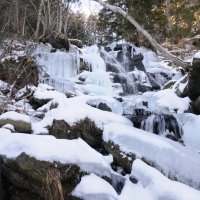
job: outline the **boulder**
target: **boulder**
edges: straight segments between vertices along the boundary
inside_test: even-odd
[[[128,173],[130,173],[131,172],[132,164],[135,159],[135,155],[132,153],[129,154],[122,151],[120,149],[119,145],[112,143],[114,142],[109,141],[108,142],[104,142],[104,147],[107,152],[113,156],[115,161],[117,165],[121,167]]]
[[[185,76],[179,81],[174,85],[173,89],[175,89],[175,93],[178,94],[176,95],[182,98],[187,97],[188,95],[188,77],[187,75]]]
[[[195,113],[200,114],[200,95],[193,104],[193,107],[195,111]]]
[[[81,40],[75,39],[68,39],[69,43],[78,47],[79,48],[83,48],[83,44]]]
[[[31,133],[32,129],[30,118],[26,115],[22,114],[12,111],[4,113],[1,115],[0,116],[0,127],[5,126],[3,125],[9,124],[13,125],[15,130],[18,132],[23,133]]]
[[[80,181],[82,176],[86,173],[81,172],[79,167],[75,165],[66,165],[59,163],[51,163],[44,161],[40,161],[23,153],[14,160],[13,159],[1,158],[2,162],[1,164],[2,170],[1,177],[2,175],[2,187],[4,190],[4,196],[3,200],[25,200],[29,199],[40,200],[61,200],[62,196],[67,197],[70,193]]]
[[[193,101],[197,99],[200,95],[200,86],[199,88],[200,84],[200,58],[195,58],[194,56],[192,66],[189,73],[188,91],[188,95]]]
[[[55,136],[56,138],[63,139],[76,139],[80,137],[84,140],[91,146],[97,148],[102,147],[102,130],[97,127],[94,122],[87,118],[84,119],[79,121],[74,125],[72,127],[63,120],[54,120],[52,126],[48,128],[49,130],[49,134]]]
[[[98,103],[100,104],[96,107],[101,110],[106,111],[112,112],[112,109],[105,103]]]
[[[65,35],[61,34],[53,33],[48,33],[50,34],[46,34],[39,39],[39,42],[45,43],[49,43],[51,44],[53,48],[58,49],[66,49],[64,50],[69,51],[70,44],[69,41]]]
[[[34,59],[26,55],[27,56],[19,57],[18,60],[5,59],[5,60],[2,64],[4,67],[2,74],[0,70],[0,80],[4,81],[7,83],[11,84],[15,83],[14,88],[18,90],[26,86],[27,85],[37,85],[39,80],[38,73],[39,75],[38,67]],[[10,88],[8,86],[7,88],[4,92],[4,93],[8,93]],[[17,81],[16,83],[14,82]],[[1,65],[0,67],[1,69]],[[17,68],[17,72],[16,70]]]

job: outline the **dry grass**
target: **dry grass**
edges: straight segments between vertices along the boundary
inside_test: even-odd
[[[61,176],[59,170],[56,168],[50,168],[47,172],[45,182],[44,180],[42,191],[42,196],[43,196],[45,200],[64,200],[63,189],[62,191]]]

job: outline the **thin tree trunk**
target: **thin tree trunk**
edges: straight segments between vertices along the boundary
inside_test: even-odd
[[[62,32],[63,18],[63,11],[62,2],[63,1],[59,0],[59,15],[58,28],[58,32],[61,33]]]
[[[148,40],[154,49],[158,52],[160,52],[161,55],[167,59],[171,60],[172,62],[178,66],[181,66],[186,68],[188,67],[188,63],[185,62],[172,54],[164,48],[159,44],[158,43],[143,27],[131,16],[122,9],[116,6],[111,5],[101,0],[94,0],[99,3],[108,9],[116,13],[118,13],[125,17],[138,31],[140,33]]]
[[[36,30],[34,36],[36,38],[38,38],[40,25],[42,13],[43,0],[40,0],[40,4],[38,12],[38,16],[37,21]]]
[[[26,35],[25,34],[26,18],[27,12],[27,4],[25,7],[24,13],[24,17],[22,31],[22,36]]]
[[[15,14],[14,17],[14,21],[15,25],[14,23],[15,30],[18,34],[19,30],[19,4],[18,0],[15,0],[14,3],[15,8],[14,10]]]

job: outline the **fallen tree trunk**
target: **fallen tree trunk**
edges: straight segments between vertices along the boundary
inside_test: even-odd
[[[188,66],[190,65],[186,62],[175,56],[168,51],[159,44],[135,19],[122,9],[116,6],[111,5],[101,0],[94,0],[99,3],[106,8],[111,10],[112,11],[116,13],[118,13],[125,17],[137,30],[140,33],[147,39],[155,50],[160,53],[163,57],[172,61],[175,65],[180,66],[186,68],[190,67]]]

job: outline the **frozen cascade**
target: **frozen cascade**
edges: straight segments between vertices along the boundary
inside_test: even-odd
[[[49,45],[40,44],[36,50],[37,60],[40,66],[46,66],[42,68],[46,73],[42,72],[41,81],[54,87],[59,91],[64,92],[68,90],[69,82],[65,81],[78,75],[80,70],[84,70],[81,68],[83,63],[87,66],[87,70],[89,70],[88,76],[86,79],[86,83],[92,84],[112,89],[112,83],[110,79],[112,78],[114,83],[120,84],[123,90],[124,95],[135,94],[160,88],[160,86],[150,74],[146,72],[144,66],[142,62],[143,56],[140,54],[135,54],[135,47],[129,43],[125,43],[117,46],[111,51],[107,51],[106,48],[100,47],[96,45],[91,46],[80,49],[74,46],[70,46],[70,52],[65,52],[57,51],[53,53],[51,51],[51,46]],[[73,87],[72,82],[70,87]],[[110,72],[112,73],[105,73]]]
[[[146,119],[145,119],[141,122],[141,126],[140,128],[149,132],[151,132],[157,134],[162,134],[174,140],[180,140],[182,135],[182,131],[176,119],[173,115],[156,115],[152,114]]]
[[[101,70],[106,71],[106,65],[104,61],[100,55],[100,51],[98,46],[96,45],[92,45],[94,46],[86,47],[83,49],[81,49],[81,52],[80,56],[89,67],[91,72],[92,71]]]
[[[144,56],[140,53],[136,52],[135,48],[137,48],[135,46],[129,43],[124,42],[120,44],[116,43],[107,46],[103,49],[101,49],[101,54],[105,61],[107,70],[108,71],[112,72],[114,77],[113,76],[114,83],[119,83],[121,84],[123,89],[124,95],[137,94],[142,92],[160,89],[161,85],[154,79],[149,72],[146,72],[145,68],[142,61]]]

